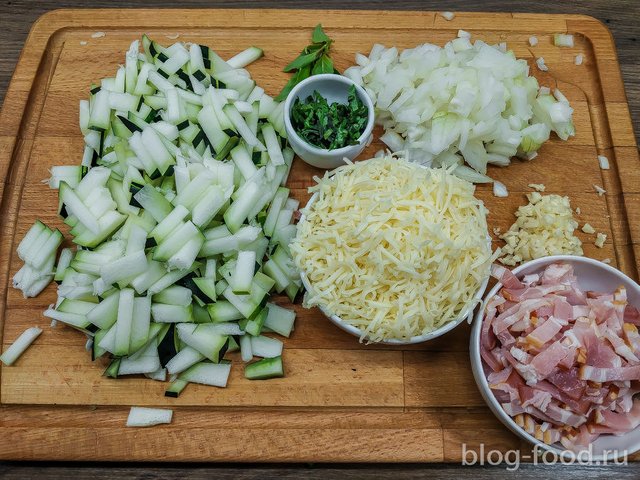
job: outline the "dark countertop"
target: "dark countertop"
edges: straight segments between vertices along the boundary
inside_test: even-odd
[[[266,0],[246,1],[184,0],[173,2],[146,0],[95,0],[91,2],[44,0],[3,0],[0,4],[0,104],[3,99],[17,60],[31,25],[42,14],[52,9],[70,7],[170,7],[231,8],[235,7],[256,8],[333,8],[368,9],[497,11],[586,14],[597,18],[606,24],[614,36],[636,135],[640,132],[640,57],[638,50],[640,0],[589,0],[541,1],[535,2],[519,0],[451,0],[445,4],[433,1],[333,0],[297,2],[288,0],[272,1]],[[41,463],[0,462],[0,479],[91,479],[95,480],[124,478],[165,479],[265,479],[275,478],[346,479],[358,478],[375,479],[415,479],[427,477],[453,479],[498,479],[516,476],[523,480],[543,478],[597,479],[610,476],[620,479],[640,479],[640,464],[627,466],[558,466],[523,465],[516,472],[507,470],[506,466],[464,467],[457,465],[234,465],[139,464]]]

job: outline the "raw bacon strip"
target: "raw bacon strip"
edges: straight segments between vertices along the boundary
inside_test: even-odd
[[[583,424],[587,421],[586,416],[578,415],[569,410],[561,408],[557,404],[551,403],[544,412],[554,420],[556,424],[567,425],[574,427],[578,427]]]
[[[637,352],[640,353],[640,335],[636,326],[632,324],[626,323],[623,326],[623,330],[626,340],[628,344],[631,348],[633,352]]]
[[[640,326],[640,311],[635,307],[631,305],[626,305],[624,312],[624,322],[636,325],[636,326]]]
[[[604,328],[604,337],[610,342],[613,347],[615,352],[626,360],[633,365],[637,365],[640,361],[631,348],[626,344],[624,340],[611,330],[608,328]]]
[[[497,317],[493,323],[493,330],[496,335],[513,324],[529,315],[534,311],[540,307],[548,304],[548,301],[544,299],[532,299],[528,300],[525,300],[502,313]]]
[[[636,380],[640,379],[640,365],[628,367],[599,368],[588,365],[580,367],[578,375],[581,380],[588,380],[596,382],[608,382],[626,380]]]
[[[516,276],[508,269],[502,266],[497,264],[493,264],[491,270],[491,275],[498,281],[506,288],[513,289],[517,289],[525,287]]]
[[[539,348],[552,339],[553,339],[566,323],[562,323],[554,317],[550,317],[529,334],[525,337],[525,341],[534,347]]]
[[[557,366],[569,353],[569,348],[561,342],[557,341],[534,357],[530,365],[535,369],[537,381],[545,378],[555,370]]]

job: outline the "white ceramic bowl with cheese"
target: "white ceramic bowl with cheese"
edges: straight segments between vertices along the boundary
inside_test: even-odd
[[[541,272],[550,264],[560,262],[572,264],[580,286],[584,289],[598,291],[613,291],[618,285],[624,285],[627,291],[629,303],[640,307],[640,286],[630,278],[618,270],[604,263],[590,258],[564,255],[545,257],[527,262],[513,269],[512,272],[518,277]],[[470,356],[473,375],[482,396],[492,412],[507,428],[519,437],[532,444],[539,453],[551,452],[559,458],[571,459],[575,454],[563,449],[559,444],[549,445],[539,440],[521,428],[504,410],[489,387],[484,371],[480,350],[480,339],[482,323],[484,318],[484,309],[480,308],[474,320],[470,342]],[[632,431],[620,436],[610,435],[600,435],[592,445],[591,461],[611,460],[623,456],[625,451],[629,455],[640,450],[640,426]],[[485,296],[483,304],[502,288],[502,284],[498,282]]]
[[[447,333],[466,320],[470,322],[477,304],[475,304],[470,307],[462,311],[458,317],[438,328],[426,334],[412,337],[408,339],[389,339],[375,343],[393,345],[404,345],[422,343],[439,337]],[[336,315],[331,313],[326,307],[319,305],[318,307],[322,312],[330,321],[343,330],[359,338],[363,336],[362,330],[346,322]],[[490,277],[489,272],[487,272],[487,276],[480,286],[474,298],[480,302],[485,291]],[[309,280],[305,272],[301,271],[301,279],[304,286],[307,291],[313,291],[313,286]],[[311,207],[317,198],[319,193],[314,193],[308,202],[305,208]],[[300,223],[305,221],[304,213],[300,219]],[[488,238],[489,244],[491,243],[491,238]]]

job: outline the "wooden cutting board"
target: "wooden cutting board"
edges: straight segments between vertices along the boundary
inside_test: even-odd
[[[474,384],[468,358],[469,327],[465,324],[438,340],[406,348],[365,345],[333,326],[317,311],[295,306],[298,316],[295,333],[285,343],[286,378],[260,382],[245,381],[240,367],[234,368],[227,389],[191,385],[177,400],[163,397],[164,384],[139,377],[115,381],[101,377],[103,366],[90,360],[83,335],[61,325],[53,329],[40,312],[56,299],[53,285],[35,299],[26,300],[9,284],[20,263],[14,251],[18,241],[37,217],[52,227],[65,227],[56,216],[57,193],[41,183],[51,165],[80,163],[83,141],[78,126],[78,100],[87,97],[89,85],[115,73],[130,42],[145,32],[161,43],[170,44],[177,33],[180,40],[207,44],[225,58],[253,44],[265,49],[265,57],[248,68],[258,83],[274,96],[288,78],[281,70],[309,41],[312,27],[321,22],[334,41],[332,55],[340,71],[352,65],[355,52],[368,53],[374,42],[405,48],[424,42],[443,44],[463,28],[488,43],[504,42],[533,66],[535,56],[543,56],[550,71],[532,70],[542,85],[560,88],[573,105],[577,136],[564,143],[553,137],[532,162],[515,161],[510,167],[489,172],[509,187],[509,198],[494,198],[488,186],[478,186],[478,193],[490,210],[490,227],[508,228],[531,183],[545,183],[547,192],[569,194],[573,206],[582,209],[578,218],[608,235],[603,249],[594,247],[595,236],[580,233],[586,256],[609,260],[629,275],[638,279],[640,215],[640,163],[612,38],[608,30],[593,18],[580,16],[460,13],[451,21],[428,12],[240,10],[59,10],[43,16],[32,28],[8,91],[0,117],[0,194],[0,320],[3,350],[27,327],[39,324],[45,331],[15,366],[0,368],[0,459],[42,460],[231,461],[409,461],[459,462],[463,447],[507,450],[524,446],[489,413]],[[140,430],[124,427],[130,405],[173,407],[173,424]],[[288,184],[298,199],[306,201],[313,175],[322,174],[296,159]],[[551,35],[561,32],[575,34],[575,48],[554,48]],[[608,156],[612,169],[602,172],[595,157],[599,154]],[[540,45],[531,48],[526,39],[536,34]],[[573,65],[577,53],[584,54],[584,65]],[[593,185],[603,186],[608,193],[598,197]],[[382,145],[376,141],[365,154],[373,154]],[[106,34],[98,39],[91,36],[98,30]]]

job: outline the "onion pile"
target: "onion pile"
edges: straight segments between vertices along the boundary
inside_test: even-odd
[[[492,46],[478,40],[472,43],[466,34],[442,46],[426,44],[399,52],[397,48],[374,45],[369,56],[356,54],[357,65],[346,70],[343,74],[365,88],[375,105],[377,122],[384,127],[385,133],[381,138],[392,152],[401,152],[411,161],[436,167],[458,165],[454,173],[471,182],[491,182],[486,173],[488,164],[507,166],[513,156],[531,159],[553,130],[564,141],[575,133],[572,117],[573,110],[565,96],[557,88],[552,94],[548,88],[540,87],[536,78],[529,76],[529,66],[525,60],[515,58],[513,51],[506,51],[506,45]]]

